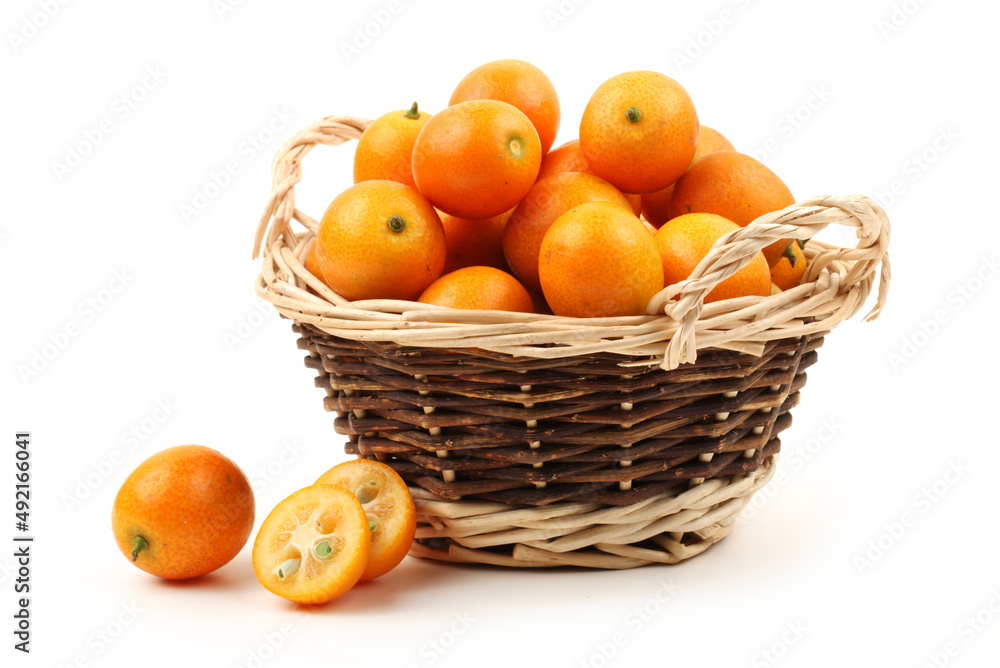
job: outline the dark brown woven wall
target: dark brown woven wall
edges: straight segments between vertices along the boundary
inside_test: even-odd
[[[791,410],[807,377],[803,370],[815,363],[823,334],[769,342],[760,357],[719,350],[700,351],[698,361],[668,372],[654,366],[621,367],[621,362],[641,360],[607,353],[556,359],[518,358],[486,351],[405,347],[394,344],[350,341],[296,324],[300,347],[310,352],[305,364],[319,372],[316,385],[327,390],[325,409],[337,412],[335,430],[348,436],[347,452],[388,462],[411,484],[450,500],[473,498],[537,506],[563,501],[582,501],[613,505],[631,504],[662,492],[686,487],[690,481],[750,472],[781,447],[778,434],[791,424]]]

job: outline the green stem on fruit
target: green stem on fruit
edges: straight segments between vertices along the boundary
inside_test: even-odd
[[[396,233],[400,233],[404,230],[406,226],[406,222],[401,216],[397,215],[392,215],[388,221],[388,225],[391,230]]]
[[[795,253],[793,244],[789,243],[782,255],[782,257],[788,258],[791,266],[794,267],[797,261],[797,257]]]
[[[628,108],[625,113],[626,119],[631,123],[635,123],[642,119],[642,112],[638,108],[633,106]]]
[[[133,541],[133,549],[131,553],[132,561],[135,562],[138,557],[140,552],[149,548],[149,543],[143,536],[137,535]]]
[[[810,240],[811,239],[806,239],[804,240],[797,240],[798,246],[799,244],[800,249],[804,251],[806,245]]]
[[[404,113],[404,116],[411,119],[420,119],[420,114],[418,111],[418,102],[414,101],[410,109]]]

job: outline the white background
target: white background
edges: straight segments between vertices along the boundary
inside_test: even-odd
[[[995,665],[1000,652],[1000,576],[997,566],[996,318],[998,49],[996,3],[856,0],[824,5],[786,0],[763,2],[455,2],[364,0],[353,2],[57,2],[7,0],[0,16],[3,101],[0,248],[4,282],[0,538],[12,545],[14,431],[33,433],[32,655],[13,651],[13,548],[0,547],[0,630],[4,665],[175,665],[181,658],[218,666],[343,665],[633,665],[641,660],[691,666]],[[722,131],[740,150],[763,157],[800,199],[823,193],[880,196],[892,219],[892,287],[885,316],[873,323],[847,322],[827,338],[784,442],[778,477],[762,492],[730,538],[687,564],[619,572],[531,572],[442,565],[409,558],[394,572],[309,615],[264,591],[251,572],[249,548],[213,575],[188,583],[161,582],[128,565],[111,540],[110,507],[117,489],[134,466],[159,449],[194,441],[234,457],[256,484],[259,523],[276,502],[346,457],[288,325],[253,295],[252,234],[269,189],[270,156],[301,126],[326,114],[376,115],[418,102],[436,112],[468,69],[502,56],[526,59],[544,69],[559,90],[563,113],[557,145],[574,137],[589,94],[610,75],[633,69],[655,69],[678,79],[694,97],[702,122]],[[309,158],[297,205],[315,217],[349,182],[353,147],[317,150]],[[374,16],[388,23],[351,55],[344,53]],[[231,161],[240,172],[213,188],[213,177]]]

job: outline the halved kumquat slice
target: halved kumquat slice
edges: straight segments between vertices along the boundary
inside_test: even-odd
[[[324,603],[339,597],[356,584],[367,567],[372,544],[368,518],[357,497],[334,485],[315,485],[297,491],[279,503],[264,520],[255,540],[252,556],[254,570],[261,584],[271,592],[285,599],[304,604]]]
[[[362,580],[371,580],[387,573],[400,563],[410,548],[415,534],[416,524],[416,513],[412,497],[404,480],[389,465],[373,460],[358,459],[339,464],[328,471],[317,480],[317,484],[335,485],[353,493],[364,509],[371,533],[371,551],[368,565],[361,577]]]

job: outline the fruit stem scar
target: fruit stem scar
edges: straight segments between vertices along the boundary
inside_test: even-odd
[[[631,123],[635,123],[642,119],[642,114],[641,110],[636,107],[632,106],[627,109],[625,113],[625,118]]]
[[[510,139],[508,145],[510,152],[516,156],[520,155],[523,147],[522,142],[522,138],[515,136]]]
[[[420,119],[420,114],[418,111],[418,102],[414,101],[410,109],[404,113],[404,116],[411,119]]]
[[[139,552],[148,549],[149,545],[148,541],[142,535],[137,535],[133,541],[133,549],[131,553],[132,561],[135,562],[139,556]]]
[[[389,218],[388,223],[389,229],[396,233],[400,233],[406,228],[406,222],[400,215],[394,215]]]

